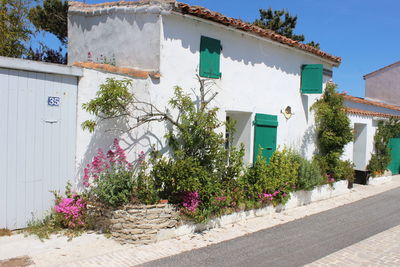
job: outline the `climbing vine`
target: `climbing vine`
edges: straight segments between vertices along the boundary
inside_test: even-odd
[[[345,111],[343,98],[336,90],[336,84],[332,83],[328,83],[321,99],[314,103],[311,109],[315,111],[315,117],[317,142],[319,153],[316,157],[323,173],[334,176],[336,180],[347,179],[352,180],[354,177],[351,172],[352,164],[349,162],[339,160],[344,150],[344,146],[351,141],[353,137],[352,130],[350,126],[350,121]]]
[[[370,160],[366,168],[371,171],[373,176],[377,176],[383,173],[387,168],[391,160],[390,150],[388,146],[390,139],[396,137],[400,135],[400,120],[393,118],[388,119],[390,120],[383,120],[378,122],[378,127],[374,137],[374,145],[375,151]]]

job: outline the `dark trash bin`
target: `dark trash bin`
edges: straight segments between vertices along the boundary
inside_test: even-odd
[[[369,178],[371,173],[370,171],[366,171],[356,170],[355,173],[355,178],[354,183],[358,184],[367,185],[368,183]]]

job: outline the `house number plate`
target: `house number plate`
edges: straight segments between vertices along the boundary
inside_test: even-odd
[[[48,105],[51,106],[59,106],[60,104],[60,97],[55,97],[49,96],[48,99]]]

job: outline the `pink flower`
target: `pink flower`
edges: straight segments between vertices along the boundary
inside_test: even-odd
[[[100,178],[103,173],[109,171],[110,168],[114,167],[118,167],[132,169],[132,164],[127,161],[127,158],[124,150],[120,147],[119,142],[116,137],[113,142],[113,149],[110,149],[105,155],[102,149],[100,147],[97,151],[97,154],[93,158],[92,162],[89,164],[87,164],[83,174],[83,185],[88,188],[91,184],[88,182],[91,180],[96,180]]]
[[[224,196],[220,197],[216,197],[215,199],[218,201],[224,201],[228,198]]]
[[[197,192],[186,192],[183,197],[183,200],[181,204],[182,206],[192,212],[195,212],[201,202],[199,193]]]
[[[54,206],[54,210],[55,212],[63,215],[65,227],[66,226],[70,228],[74,228],[76,227],[84,224],[84,217],[86,209],[86,202],[81,199],[77,194],[74,194],[72,198],[63,198],[59,203]]]
[[[145,155],[144,151],[141,151],[138,156],[138,162],[141,166],[145,161]]]

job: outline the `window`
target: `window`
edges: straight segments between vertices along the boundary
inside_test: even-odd
[[[323,80],[323,65],[321,64],[309,64],[307,65],[303,65],[302,67],[301,80],[301,92],[304,94],[321,94],[322,92]]]
[[[199,74],[201,77],[212,78],[221,78],[220,68],[220,64],[221,44],[220,40],[215,39],[203,36],[201,36],[200,51],[200,67]]]

